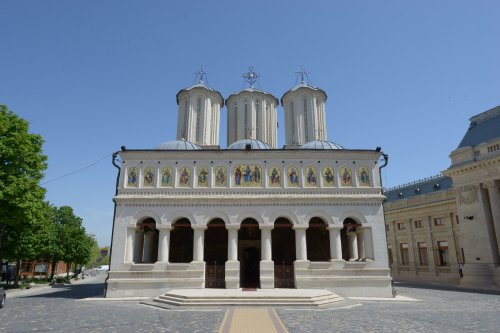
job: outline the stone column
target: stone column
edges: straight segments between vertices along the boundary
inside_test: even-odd
[[[261,250],[260,273],[260,283],[262,289],[269,289],[274,288],[274,262],[272,261],[271,230],[274,226],[272,225],[260,225],[259,228],[261,231]]]
[[[136,230],[134,226],[133,228],[127,228],[126,252],[125,258],[125,262],[130,263],[132,263],[134,258],[133,259],[134,253],[134,246]]]
[[[159,232],[159,236],[158,257],[158,262],[168,262],[169,260],[169,252],[170,234],[171,226],[158,226]]]
[[[140,230],[134,228],[135,232],[134,236],[133,257],[133,262],[136,263],[142,263],[143,261],[142,255],[143,255],[144,236],[144,232]]]
[[[487,189],[488,191],[489,198],[492,216],[493,222],[495,229],[497,244],[500,252],[500,195],[499,188],[494,181],[489,181],[484,183],[483,184],[483,188]]]
[[[364,238],[365,234],[365,229],[363,228],[359,228],[357,232],[357,242],[358,258],[361,259],[366,259]]]
[[[364,229],[364,239],[363,237],[364,243],[365,258],[370,259],[374,260],[374,252],[373,237],[372,228],[368,227]]]
[[[342,260],[342,250],[340,232],[342,228],[342,226],[330,226],[328,227],[330,239],[330,253],[331,261],[340,260]]]
[[[306,231],[307,227],[305,226],[294,226],[293,229],[295,230],[296,246],[296,260],[299,261],[307,261],[307,250],[306,235]]]
[[[349,260],[352,261],[358,259],[358,251],[357,236],[356,232],[348,232],[347,235],[348,244],[349,254]]]
[[[225,264],[225,280],[227,289],[234,289],[239,288],[240,272],[240,264],[238,260],[238,231],[240,227],[239,225],[227,224],[226,227],[228,231],[228,260]]]
[[[194,230],[193,251],[193,261],[198,262],[203,262],[204,260],[204,232],[207,227],[205,226],[207,225],[191,225]]]

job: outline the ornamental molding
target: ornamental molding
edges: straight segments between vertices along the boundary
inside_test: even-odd
[[[339,203],[287,203],[265,204],[266,203],[259,204],[255,203],[255,204],[250,203],[246,204],[242,203],[227,204],[223,203],[219,204],[187,203],[177,203],[179,204],[171,203],[123,203],[117,205],[120,207],[140,207],[142,208],[147,207],[151,208],[158,207],[177,207],[175,208],[185,207],[233,207],[237,208],[242,207],[253,207],[257,208],[262,207],[368,207],[376,207],[380,206],[380,203],[353,203],[341,202]]]
[[[478,201],[478,198],[479,186],[475,185],[463,185],[465,186],[461,186],[456,189],[460,204],[470,205]]]

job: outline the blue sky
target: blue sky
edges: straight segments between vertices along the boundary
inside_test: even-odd
[[[110,244],[116,171],[111,162],[111,154],[123,145],[129,148],[153,148],[161,143],[175,138],[177,111],[175,96],[179,90],[194,83],[194,73],[202,64],[208,72],[208,83],[225,97],[243,88],[242,75],[251,64],[261,76],[257,87],[280,97],[297,82],[295,72],[302,65],[309,71],[310,83],[323,89],[328,95],[327,110],[328,139],[349,148],[370,150],[380,145],[391,159],[383,175],[384,185],[389,187],[436,174],[450,166],[449,153],[456,148],[467,128],[470,117],[500,104],[500,1],[119,1],[0,1],[0,102],[30,122],[32,132],[41,134],[45,140],[44,151],[48,156],[49,167],[46,174],[47,199],[58,206],[70,205],[83,220],[87,231],[96,235],[100,245]],[[226,147],[225,108],[222,112],[221,146]],[[279,146],[284,145],[284,127],[280,125]],[[97,162],[89,168],[60,179],[53,180]],[[283,110],[279,107],[279,121],[283,124]]]

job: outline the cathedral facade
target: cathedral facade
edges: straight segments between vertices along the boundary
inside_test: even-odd
[[[123,149],[118,153],[120,160],[115,200],[116,207],[113,228],[112,253],[106,297],[143,296],[156,296],[173,288],[263,288],[328,289],[340,295],[391,297],[392,293],[387,254],[380,172],[381,149],[347,149],[326,139],[326,92],[305,82],[302,70],[300,83],[285,93],[281,100],[253,86],[257,75],[251,68],[245,76],[249,86],[224,100],[221,94],[206,84],[203,71],[199,72],[198,83],[177,93],[178,114],[177,139],[160,144],[154,149]],[[286,144],[282,149],[277,148],[277,113],[280,102],[285,112]],[[227,112],[227,149],[219,149],[220,112],[225,105]]]

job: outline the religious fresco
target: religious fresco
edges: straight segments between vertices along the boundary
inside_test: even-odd
[[[197,186],[200,187],[208,187],[208,168],[203,166],[197,168]]]
[[[329,187],[333,187],[334,185],[334,169],[330,166],[325,166],[322,171],[323,181],[323,186]]]
[[[352,179],[352,172],[350,168],[346,167],[342,167],[340,172],[341,184],[343,186],[353,186]]]
[[[161,186],[168,187],[172,186],[173,182],[173,171],[171,167],[164,167],[162,168],[161,179]]]
[[[370,186],[370,181],[369,177],[368,168],[366,167],[359,167],[358,170],[358,177],[359,185],[362,186]]]
[[[262,181],[261,177],[262,173],[261,167],[258,165],[236,165],[234,171],[234,186],[244,186],[246,187],[251,186],[262,186]]]
[[[189,167],[181,167],[179,170],[179,186],[182,187],[189,187],[190,185],[190,181],[191,171]]]
[[[218,187],[226,187],[227,185],[227,170],[225,167],[221,166],[215,168],[215,186]]]
[[[288,167],[287,172],[287,186],[290,187],[298,187],[299,185],[299,176],[298,171],[296,167]]]
[[[151,187],[155,186],[155,171],[157,170],[152,167],[147,167],[144,169],[144,173],[143,178],[144,176],[143,182],[143,186],[146,187]]]
[[[273,167],[270,167],[268,172],[269,176],[269,186],[272,187],[279,187],[281,184],[281,175],[280,168],[276,166],[271,166]]]
[[[135,167],[133,167],[128,169],[127,178],[127,186],[132,187],[137,187],[138,185],[138,169]]]
[[[314,167],[313,167],[310,166],[305,168],[305,186],[312,187],[317,186],[317,180],[316,171]]]

